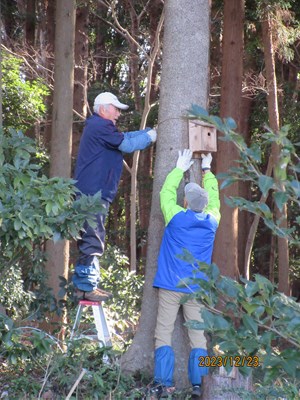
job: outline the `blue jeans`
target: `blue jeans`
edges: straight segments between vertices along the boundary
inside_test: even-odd
[[[96,223],[96,227],[91,227],[86,221],[81,234],[81,238],[77,241],[77,245],[79,252],[79,256],[76,263],[73,278],[74,286],[80,290],[85,291],[92,291],[97,288],[100,278],[99,263],[98,258],[103,255],[105,244],[105,220],[110,205],[108,201],[102,199],[101,205],[105,210],[102,211],[95,215]]]

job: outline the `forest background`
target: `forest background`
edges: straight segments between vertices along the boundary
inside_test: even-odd
[[[111,91],[131,107],[120,119],[119,128],[124,131],[157,125],[161,141],[179,143],[175,132],[166,137],[159,121],[162,63],[168,44],[163,41],[165,8],[180,10],[184,13],[183,5],[175,1],[102,1],[58,2],[29,0],[1,0],[1,124],[3,128],[1,139],[1,274],[0,296],[3,312],[1,357],[19,366],[23,380],[17,375],[13,390],[24,392],[24,362],[34,354],[31,346],[27,348],[20,336],[30,326],[35,333],[35,345],[43,355],[47,354],[54,337],[56,344],[67,336],[76,304],[70,279],[73,263],[76,257],[75,239],[88,211],[92,212],[98,199],[83,198],[80,202],[73,202],[74,190],[72,175],[85,118],[90,115],[94,98],[100,91]],[[299,186],[298,181],[299,159],[292,143],[299,143],[299,68],[300,8],[296,1],[215,1],[206,17],[208,42],[202,47],[209,52],[209,74],[204,75],[200,108],[193,107],[191,115],[217,125],[219,136],[225,135],[225,141],[219,141],[213,167],[222,182],[222,219],[216,242],[214,257],[222,275],[235,279],[241,277],[252,279],[258,274],[266,277],[284,293],[299,298]],[[158,147],[127,156],[118,196],[111,207],[107,223],[107,247],[103,263],[103,285],[115,293],[116,301],[109,307],[122,350],[127,348],[135,332],[140,311],[144,277],[148,263],[155,264],[156,245],[149,249],[148,239],[152,199],[158,196],[157,188],[152,194],[153,178],[162,181],[167,172],[173,168],[174,154]],[[139,365],[151,370],[151,357],[147,363],[141,362],[135,341],[124,359],[133,373]],[[147,330],[152,333],[155,309],[143,313],[152,326]],[[154,177],[154,162],[165,158],[164,167]],[[45,378],[43,384],[36,383],[36,392],[41,395],[51,380]],[[155,293],[145,289],[143,302],[155,301]],[[70,387],[71,377],[65,382],[56,383],[61,393]],[[107,391],[115,390],[116,378],[109,375]],[[192,6],[208,10],[209,1],[198,1]],[[225,125],[210,115],[234,118]],[[141,339],[137,336],[138,347],[147,346],[149,337]],[[197,43],[190,41],[187,51],[192,54]],[[241,144],[232,132],[238,131],[245,140]],[[286,174],[281,175],[278,171],[287,170],[292,177],[286,182]],[[186,27],[182,17],[182,25],[178,27],[183,37]],[[247,174],[254,164],[256,177]],[[140,331],[149,327],[141,320]],[[199,179],[198,172],[194,168],[190,173]],[[150,277],[146,281],[144,288],[151,287]],[[283,181],[288,190],[278,189]],[[240,169],[233,160],[240,158]],[[106,375],[105,365],[99,369]],[[177,62],[189,63],[188,58]]]

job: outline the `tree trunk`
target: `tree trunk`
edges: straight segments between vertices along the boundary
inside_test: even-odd
[[[244,16],[244,0],[224,0],[224,26],[222,56],[221,104],[221,111],[220,113],[222,117],[232,117],[240,127],[240,108],[242,96],[243,54],[243,38]],[[232,208],[225,204],[225,198],[231,196],[238,196],[238,185],[237,183],[221,191],[220,195],[221,205],[221,218],[220,225],[217,232],[214,250],[214,260],[220,269],[222,274],[231,277],[239,277],[238,260],[238,208]],[[217,173],[227,172],[230,167],[234,165],[234,161],[239,159],[239,155],[237,149],[232,143],[218,141],[218,150],[216,162],[216,167]]]
[[[0,130],[2,130],[3,126],[3,113],[2,115],[3,110],[2,105],[3,101],[2,88],[2,34],[0,34]],[[2,21],[1,6],[0,9],[0,32],[2,32]],[[3,133],[1,132],[0,132],[1,135]]]
[[[252,220],[253,220],[253,215],[246,211],[239,211],[238,220],[238,267],[240,275],[245,277],[245,268],[244,270],[245,262],[245,251],[247,239]],[[239,131],[242,135],[247,143],[250,143],[250,130],[249,123],[251,112],[251,107],[253,101],[251,97],[245,97],[243,96],[241,100],[241,117],[239,123]],[[249,182],[239,182],[238,188],[240,196],[246,199],[250,199],[251,194]]]
[[[74,43],[75,21],[75,0],[65,0],[63,3],[57,0],[56,5],[55,57],[55,79],[54,90],[53,113],[53,121],[52,125],[50,177],[58,176],[63,177],[70,177],[71,165],[72,123],[74,71]],[[66,279],[68,274],[69,242],[64,240],[55,244],[49,240],[46,246],[46,251],[48,255],[48,261],[46,267],[49,277],[48,282],[53,291],[56,298],[59,290],[59,276],[64,276]]]
[[[25,41],[26,45],[33,48],[35,45],[35,37],[36,17],[36,0],[27,0],[26,6],[26,10],[25,31]]]
[[[272,28],[271,16],[268,10],[266,8],[262,24],[262,32],[263,36],[264,52],[268,93],[267,99],[268,101],[268,111],[270,127],[275,133],[279,131],[280,127],[277,92],[277,82],[275,68],[275,63]],[[279,283],[278,290],[288,295],[290,294],[289,275],[289,258],[288,239],[277,237],[278,253],[278,275]],[[282,220],[280,227],[287,228],[287,208],[286,204],[281,212],[277,207],[275,213],[277,221]],[[277,164],[279,160],[280,147],[275,143],[272,147],[273,166]],[[274,179],[280,183],[276,175],[276,171],[274,168]],[[282,190],[284,191],[284,187],[282,186]]]
[[[166,15],[164,34],[164,47],[162,73],[158,136],[156,151],[155,171],[150,219],[148,248],[144,289],[141,315],[139,327],[132,344],[122,360],[123,369],[128,372],[141,371],[153,372],[154,332],[156,323],[157,305],[157,290],[151,287],[156,269],[156,262],[164,226],[163,218],[160,210],[159,199],[159,192],[166,176],[175,165],[179,150],[188,147],[188,140],[187,121],[181,117],[193,102],[207,108],[208,79],[209,29],[209,0],[199,0],[192,2],[185,0],[167,0],[165,4]],[[187,335],[183,324],[181,313],[177,319],[174,335],[174,348],[176,356],[175,380],[178,387],[184,387],[187,383],[186,369],[189,350],[187,346]]]
[[[104,34],[106,28],[101,18],[97,18],[96,23],[96,48],[95,52],[96,64],[95,68],[96,70],[94,79],[95,81],[104,82],[105,80],[106,67],[107,63],[107,58],[105,42],[105,32]],[[97,2],[97,15],[105,19],[107,15],[107,7],[100,2]]]
[[[55,1],[47,1],[40,6],[41,8],[40,14],[43,15],[41,26],[41,30],[39,35],[40,39],[40,49],[42,62],[44,67],[49,71],[53,71],[54,48],[55,34]],[[46,100],[47,110],[49,110],[47,114],[47,121],[46,125],[44,129],[44,143],[47,149],[50,149],[51,138],[52,128],[52,116],[50,110],[52,111],[53,99],[53,89],[52,87],[53,83],[52,76],[50,77],[45,76],[48,82],[50,88],[52,88],[49,95]]]
[[[145,264],[147,251],[147,236],[149,224],[151,205],[151,201],[153,178],[153,158],[154,148],[152,146],[140,153],[138,181],[139,201],[140,240],[140,248],[139,246],[138,260]],[[155,42],[156,34],[162,9],[162,4],[160,0],[150,2],[149,7],[150,37],[151,48],[153,47]],[[159,71],[159,67],[157,61],[155,61],[153,67],[150,91],[150,104],[152,104],[158,99],[158,89],[157,78]]]
[[[146,83],[146,93],[144,102],[144,106],[142,106],[139,90],[137,55],[136,55],[138,48],[137,42],[138,18],[131,2],[129,0],[127,6],[128,6],[132,23],[131,32],[130,36],[127,31],[124,35],[128,40],[130,51],[130,72],[135,102],[136,110],[142,113],[140,129],[144,129],[146,125],[148,116],[151,108],[150,99],[153,70],[157,55],[160,49],[160,34],[162,29],[164,18],[163,13],[161,14],[154,37],[150,53],[147,58],[148,64]],[[140,152],[136,151],[133,156],[132,166],[130,170],[131,176],[130,207],[130,270],[136,272],[137,268],[137,246],[136,233],[137,211],[137,176]],[[117,26],[119,22],[115,19]]]
[[[129,40],[128,42],[129,50],[129,73],[131,85],[131,90],[134,96],[135,109],[140,113],[142,112],[142,104],[140,90],[140,80],[141,78],[139,74],[139,59],[137,43],[135,42],[138,38],[139,32],[139,26],[138,17],[136,12],[134,6],[130,0],[125,0],[124,5],[127,10],[130,17],[131,25],[130,32],[131,36],[135,41]]]
[[[130,16],[131,26],[130,33],[131,37],[128,41],[129,49],[129,73],[132,93],[133,93],[135,108],[141,115],[142,111],[142,104],[140,92],[139,60],[137,43],[136,42],[139,32],[139,25],[137,15],[132,3],[130,0],[125,0],[125,6]],[[130,269],[132,272],[136,272],[137,266],[137,240],[136,236],[137,214],[137,172],[138,168],[139,152],[134,152],[131,170],[131,180],[130,203]],[[131,40],[132,37],[135,40]]]
[[[89,6],[87,1],[81,2],[76,11],[75,47],[75,59],[74,82],[74,103],[73,103],[75,114],[75,121],[73,125],[72,148],[73,157],[76,157],[78,152],[78,148],[83,127],[83,122],[85,121],[87,114],[87,86],[88,64],[88,41]]]

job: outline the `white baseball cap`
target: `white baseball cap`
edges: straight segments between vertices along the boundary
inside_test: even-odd
[[[202,212],[205,207],[207,206],[208,202],[208,192],[199,185],[193,182],[191,182],[186,185],[184,189],[185,195],[186,200],[188,204],[188,208],[196,212]]]
[[[127,110],[129,107],[128,105],[121,103],[115,95],[109,92],[102,92],[104,93],[100,93],[95,99],[94,102],[94,106],[97,106],[107,104],[111,104],[118,108],[123,110]]]

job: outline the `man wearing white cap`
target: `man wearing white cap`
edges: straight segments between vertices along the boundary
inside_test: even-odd
[[[157,322],[155,332],[155,359],[154,382],[150,389],[151,399],[167,398],[173,390],[174,352],[172,348],[172,335],[177,314],[181,305],[180,301],[187,294],[195,292],[200,286],[193,281],[194,277],[200,282],[207,279],[206,275],[200,270],[197,263],[192,264],[179,258],[178,255],[182,254],[184,249],[188,250],[196,260],[210,264],[212,255],[214,239],[220,218],[220,205],[218,183],[214,175],[210,170],[212,158],[211,154],[202,155],[203,188],[195,183],[188,183],[185,187],[184,208],[177,204],[177,190],[184,174],[192,165],[192,151],[187,149],[179,153],[176,167],[168,175],[160,193],[160,202],[165,221],[165,228],[158,259],[158,268],[154,280],[153,286],[159,288],[158,295],[159,300]],[[199,357],[207,357],[206,339],[203,331],[190,329],[188,333],[191,348],[188,365],[188,374],[192,387],[192,399],[201,399],[202,376],[208,374],[208,368],[199,366]],[[182,305],[185,320],[200,320],[200,314],[201,304],[194,300],[189,300]],[[184,278],[185,285],[178,286]]]
[[[102,92],[95,98],[94,103],[93,115],[87,119],[80,143],[75,172],[76,185],[80,192],[87,195],[94,195],[101,190],[101,203],[99,212],[96,216],[97,224],[95,228],[90,226],[86,223],[82,232],[82,236],[78,242],[79,257],[76,263],[73,278],[74,285],[77,290],[77,297],[92,301],[105,301],[112,295],[98,288],[98,284],[100,280],[98,257],[101,257],[104,251],[105,231],[105,219],[110,204],[116,195],[123,167],[123,153],[129,153],[146,148],[156,141],[156,130],[148,129],[125,133],[119,132],[115,125],[122,110],[128,110],[128,105],[121,103],[115,95],[109,92]]]

